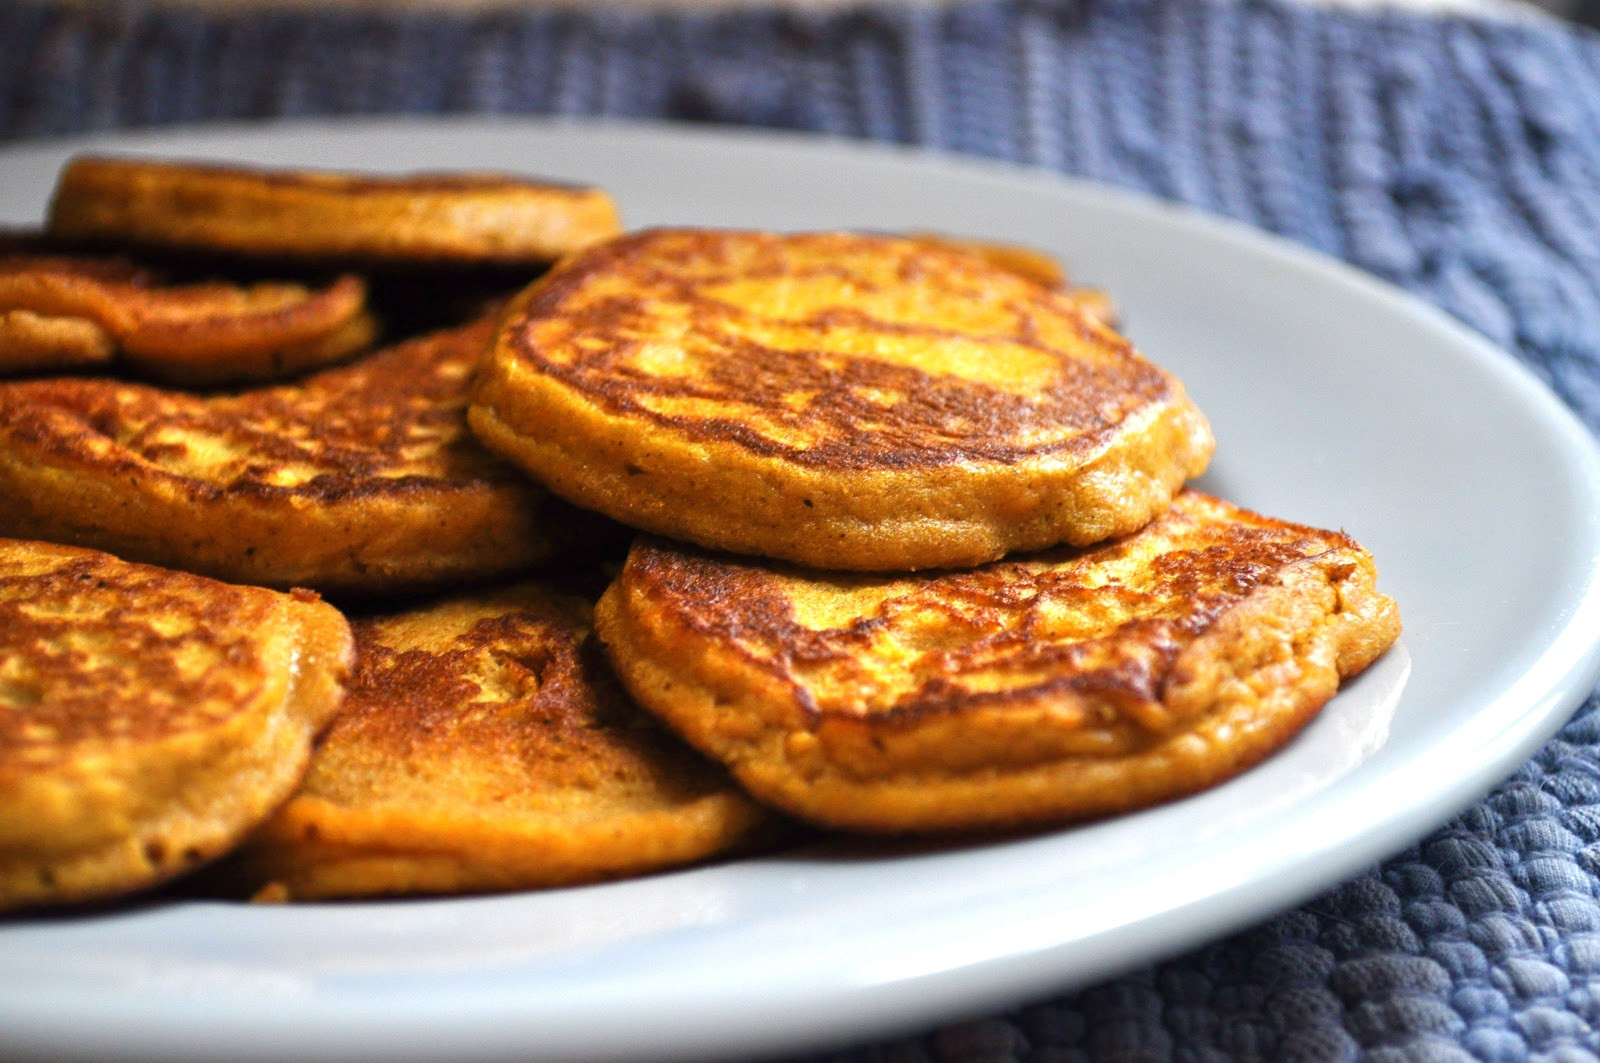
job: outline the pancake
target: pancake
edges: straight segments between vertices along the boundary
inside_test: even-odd
[[[210,385],[276,379],[341,360],[372,344],[377,325],[365,308],[365,286],[360,278],[346,274],[319,291],[292,283],[163,285],[143,270],[122,260],[60,255],[14,254],[0,256],[0,372],[64,370],[109,362],[116,351],[126,363],[152,375],[181,383]]]
[[[543,264],[619,232],[615,203],[600,189],[481,173],[386,176],[224,166],[171,160],[80,156],[63,167],[50,207],[47,231],[57,239],[117,242],[159,248],[260,257],[390,263]]]
[[[0,540],[0,910],[108,898],[157,884],[220,855],[272,812],[293,791],[307,764],[314,735],[326,726],[340,704],[353,650],[349,629],[340,613],[307,592],[279,593],[121,561],[104,553],[35,542]]]
[[[1066,296],[973,256],[916,239],[834,233],[786,235],[733,231],[657,230],[630,235],[569,258],[515,300],[474,393],[469,422],[479,438],[563,497],[635,527],[706,546],[831,569],[899,570],[968,565],[1062,542],[1085,544],[1134,530],[1164,508],[1179,485],[1203,469],[1213,448],[1209,427],[1176,378],[1141,358],[1124,339],[1080,312]]]
[[[772,817],[742,795],[719,767],[703,759],[626,700],[592,638],[590,600],[527,583],[492,595],[453,597],[416,610],[356,622],[360,664],[344,711],[321,743],[300,791],[246,845],[228,871],[270,899],[299,899],[539,888],[637,874],[708,858],[745,842]]]
[[[306,586],[327,593],[375,593],[447,585],[520,571],[547,558],[576,518],[472,440],[463,414],[471,375],[495,328],[486,320],[413,340],[288,385],[206,397],[116,381],[68,378],[0,383],[0,534],[90,545],[132,559],[275,588]]]
[[[632,696],[704,752],[725,764],[752,796],[814,823],[861,831],[922,832],[1013,828],[1123,812],[1189,794],[1227,779],[1271,754],[1309,721],[1345,678],[1363,670],[1399,636],[1394,602],[1376,590],[1373,559],[1348,537],[1259,516],[1187,489],[1166,513],[1132,536],[1088,549],[1059,548],[960,572],[888,576],[830,575],[743,561],[648,539],[640,541],[596,611],[598,631]]]

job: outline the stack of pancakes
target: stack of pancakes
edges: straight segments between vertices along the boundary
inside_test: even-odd
[[[229,852],[210,875],[264,897],[305,898],[532,888],[648,872],[768,843],[795,825],[874,832],[955,833],[1048,825],[1147,806],[1223,781],[1277,749],[1399,634],[1395,604],[1376,590],[1373,559],[1347,536],[1261,517],[1184,487],[1209,461],[1213,439],[1182,385],[1114,332],[1106,296],[1068,285],[1055,261],[1023,248],[923,235],[621,229],[605,193],[488,175],[375,178],[90,157],[64,170],[45,230],[0,245],[0,372],[27,373],[0,390],[0,784],[0,908],[106,897],[149,886]]]

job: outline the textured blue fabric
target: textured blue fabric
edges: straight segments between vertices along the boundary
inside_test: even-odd
[[[685,118],[786,127],[918,143],[1050,167],[1152,192],[1252,223],[1356,264],[1447,310],[1522,358],[1595,428],[1600,415],[1600,37],[1552,23],[1512,23],[1314,10],[1285,3],[1206,0],[972,0],[961,6],[827,14],[507,13],[382,15],[295,10],[228,17],[124,4],[60,8],[24,3],[0,8],[0,138],[243,116],[457,111]],[[1600,709],[1592,698],[1552,743],[1482,802],[1401,854],[1293,912],[1174,960],[1046,1003],[829,1058],[853,1061],[1308,1061],[1600,1061]]]

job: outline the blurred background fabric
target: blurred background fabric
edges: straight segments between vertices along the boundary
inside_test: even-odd
[[[0,139],[194,122],[321,115],[479,113],[647,118],[773,127],[920,145],[1046,167],[1182,202],[1259,227],[1356,265],[1447,311],[1509,351],[1548,383],[1592,429],[1600,426],[1600,35],[1526,7],[1504,13],[1256,0],[997,0],[806,9],[674,10],[623,6],[430,10],[295,4],[281,8],[112,3],[56,5],[25,0],[0,7]],[[1359,877],[1241,933],[1102,984],[824,1058],[853,1061],[1332,1061],[1600,1061],[1600,712],[1592,697],[1552,742],[1475,806]]]

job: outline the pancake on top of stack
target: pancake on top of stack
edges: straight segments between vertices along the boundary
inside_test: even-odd
[[[350,631],[342,615],[307,592],[284,594],[121,561],[104,553],[44,543],[0,538],[0,910],[103,898],[154,885],[224,853],[287,797],[307,765],[313,738],[334,716],[353,657]]]
[[[1067,295],[973,254],[924,239],[835,233],[785,235],[744,231],[656,230],[628,235],[568,257],[515,300],[474,393],[469,419],[479,437],[563,498],[636,527],[706,546],[830,569],[905,570],[969,565],[1062,542],[1084,544],[1136,530],[1163,509],[1183,482],[1202,471],[1213,449],[1209,427],[1176,378],[1141,358],[1125,340],[1080,310]]]
[[[241,167],[137,157],[77,156],[62,170],[49,210],[48,231],[58,238],[82,241],[113,241],[134,246],[270,259],[333,260],[412,267],[436,263],[530,265],[549,263],[570,252],[617,234],[619,227],[616,205],[602,189],[486,173],[383,175]]]

